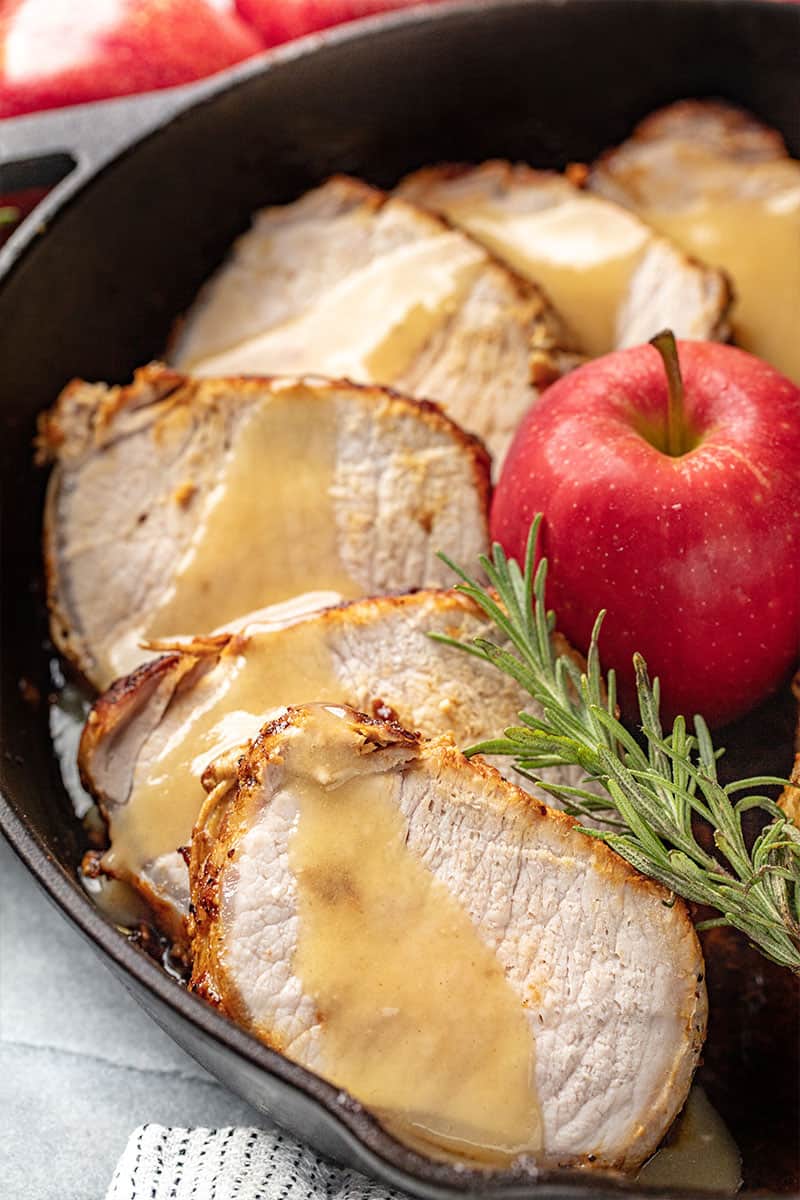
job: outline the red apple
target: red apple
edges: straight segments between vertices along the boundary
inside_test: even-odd
[[[345,22],[391,10],[416,6],[434,0],[236,0],[236,6],[241,16],[258,30],[266,45],[271,46]]]
[[[522,559],[531,520],[539,510],[544,514],[540,551],[549,559],[548,604],[555,609],[559,628],[585,652],[597,610],[608,609],[600,640],[602,664],[618,671],[623,712],[636,717],[631,657],[638,649],[661,682],[663,715],[701,713],[709,723],[721,724],[747,711],[779,686],[800,656],[800,389],[772,368],[741,350],[715,343],[681,342],[678,349],[684,396],[675,391],[671,426],[668,378],[659,351],[650,345],[617,352],[581,367],[552,386],[522,422],[506,460],[493,500],[492,533],[510,555]]]
[[[220,70],[264,49],[256,33],[237,17],[209,0],[8,0],[0,4],[0,116],[11,116],[38,110],[182,84]]]
[[[48,187],[33,187],[0,194],[0,247],[10,237],[19,222],[32,211],[48,192]]]

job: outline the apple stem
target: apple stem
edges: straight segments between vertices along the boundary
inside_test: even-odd
[[[667,430],[667,454],[673,457],[677,457],[684,453],[684,389],[679,360],[676,340],[672,331],[668,329],[662,331],[650,339],[650,343],[660,354],[667,377],[668,389]]]

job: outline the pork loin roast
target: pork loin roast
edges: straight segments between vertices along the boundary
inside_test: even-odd
[[[405,393],[437,401],[452,418],[483,439],[493,455],[501,457],[524,412],[536,398],[538,388],[555,378],[576,359],[561,346],[565,339],[560,322],[541,292],[491,260],[483,248],[426,212],[347,177],[336,177],[289,206],[265,209],[254,216],[252,228],[237,241],[228,259],[210,279],[178,329],[169,357],[173,365],[196,374],[313,372],[394,386]]]
[[[800,382],[800,163],[789,156],[781,136],[749,114],[722,102],[686,100],[661,109],[644,120],[625,143],[602,156],[590,173],[589,186],[595,192],[638,213],[687,252],[725,269],[732,277],[736,300],[731,313],[733,340]]]
[[[789,782],[780,795],[778,802],[788,817],[800,828],[800,752],[795,757],[795,759]]]
[[[242,623],[238,634],[190,640],[122,680],[97,701],[88,718],[81,741],[79,763],[84,782],[98,800],[109,822],[111,848],[102,861],[106,873],[131,883],[147,897],[163,930],[176,942],[184,941],[189,879],[178,848],[187,844],[204,796],[200,780],[209,763],[228,753],[237,755],[268,718],[287,705],[314,700],[347,703],[373,714],[389,716],[430,737],[451,731],[461,747],[486,739],[517,719],[518,712],[532,703],[515,683],[481,660],[429,639],[431,631],[460,639],[497,635],[474,604],[455,591],[421,591],[411,595],[362,600],[310,615],[279,610]],[[578,784],[582,775],[578,770],[560,770],[560,780]],[[567,645],[557,635],[559,651]]]
[[[690,259],[674,244],[620,206],[580,188],[564,175],[501,161],[491,161],[475,168],[452,165],[423,169],[403,180],[398,193],[443,215],[477,239],[517,271],[545,287],[581,349],[592,356],[643,342],[667,326],[682,338],[723,339],[726,335],[730,289],[723,273]]]
[[[701,949],[685,908],[599,843],[574,829],[574,822],[511,785],[486,763],[464,759],[447,736],[430,742],[342,707],[295,707],[263,729],[239,764],[212,765],[205,779],[209,794],[193,838],[190,867],[195,923],[193,988],[273,1047],[353,1093],[402,1137],[424,1147],[457,1148],[460,1156],[494,1162],[525,1152],[541,1164],[633,1168],[655,1149],[685,1100],[705,1034],[706,1002]]]
[[[307,591],[324,590],[351,597],[449,582],[450,572],[436,556],[440,550],[468,563],[487,547],[488,458],[481,444],[461,431],[435,407],[379,389],[317,379],[225,379],[194,381],[156,365],[140,370],[129,388],[72,383],[42,422],[41,446],[56,462],[48,488],[44,534],[53,640],[99,689],[143,661],[142,640],[215,629],[247,612]]]

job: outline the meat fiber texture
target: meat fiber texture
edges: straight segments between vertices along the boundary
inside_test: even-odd
[[[679,337],[706,340],[724,340],[728,333],[727,315],[732,293],[724,273],[688,257],[671,241],[652,230],[622,208],[589,194],[565,175],[502,161],[489,161],[475,168],[450,164],[420,170],[406,178],[399,187],[399,194],[444,216],[479,240],[483,232],[472,211],[488,204],[511,226],[527,215],[546,213],[556,226],[560,215],[569,210],[575,256],[610,237],[642,242],[638,262],[620,298],[615,316],[612,344],[604,348],[609,351],[642,343],[667,326]],[[518,270],[525,247],[524,232],[509,234],[519,253],[513,257]],[[582,349],[579,330],[571,330],[572,342]],[[563,267],[581,270],[580,258],[572,263],[564,260]],[[502,247],[492,238],[491,249],[502,255]]]
[[[745,111],[718,101],[684,100],[657,111],[641,122],[625,142],[601,156],[591,170],[587,186],[609,199],[632,210],[654,207],[666,209],[686,207],[710,193],[756,198],[795,190],[800,184],[800,164],[790,158],[781,135]],[[773,169],[753,172],[754,165],[773,163]]]
[[[703,1041],[706,1019],[704,966],[696,934],[683,903],[645,879],[601,843],[576,831],[572,818],[548,808],[507,781],[485,762],[464,759],[447,737],[428,742],[345,709],[336,710],[343,728],[335,744],[320,743],[314,706],[293,709],[263,730],[235,769],[208,780],[211,791],[193,840],[191,863],[192,900],[196,913],[193,988],[273,1047],[324,1073],[326,1017],[292,970],[298,938],[298,882],[291,869],[289,846],[302,809],[293,762],[313,737],[315,773],[335,802],[337,779],[379,773],[402,816],[406,846],[468,914],[482,941],[496,956],[524,1011],[535,1043],[535,1087],[544,1125],[540,1164],[633,1168],[655,1150],[685,1100]]]
[[[192,785],[186,841],[205,796],[200,777],[219,757],[237,756],[269,716],[289,704],[318,700],[340,701],[371,713],[385,713],[430,737],[450,731],[461,748],[483,741],[514,722],[522,709],[531,710],[532,702],[517,684],[482,660],[430,639],[431,632],[463,640],[498,635],[473,603],[454,591],[428,591],[405,596],[361,600],[310,615],[256,614],[251,622],[242,619],[238,633],[191,639],[123,679],[96,701],[84,728],[79,757],[82,778],[100,804],[109,824],[112,850],[116,850],[113,873],[135,886],[147,899],[161,928],[177,943],[185,944],[189,876],[177,847],[149,863],[126,861],[114,839],[115,822],[123,808],[140,805],[143,787],[153,774],[160,776],[159,756],[180,738],[186,738],[187,778],[165,780],[163,804],[169,806]],[[233,684],[245,680],[251,700],[245,712],[237,704],[236,721],[224,720],[209,733],[192,729],[198,715],[226,699]],[[329,676],[325,694],[307,695],[309,685],[298,665],[311,657]],[[279,681],[261,681],[259,663],[267,660],[296,665]],[[578,768],[545,769],[542,776],[577,785],[583,774]],[[556,634],[556,650],[569,651],[565,642]]]
[[[205,603],[204,623],[157,631],[161,635],[205,633],[246,612],[309,590],[343,592],[338,580],[346,573],[351,597],[449,583],[452,574],[436,555],[443,550],[459,562],[472,563],[487,547],[488,459],[483,447],[432,406],[379,389],[316,379],[190,379],[156,364],[140,370],[130,387],[73,382],[41,422],[40,449],[55,461],[47,493],[44,539],[52,636],[56,645],[99,690],[146,658],[141,643],[152,615],[180,583],[186,558],[198,550],[234,448],[259,420],[267,443],[252,490],[256,507],[223,544],[212,575],[223,610]],[[308,480],[301,490],[303,462],[312,448],[331,463],[329,487]],[[310,534],[334,540],[326,559]],[[265,575],[273,596],[260,595]],[[241,581],[260,571],[253,588]],[[287,443],[297,461],[284,462]],[[236,597],[238,611],[224,611]]]
[[[439,403],[448,415],[483,440],[499,465],[518,423],[542,388],[576,362],[558,317],[540,290],[492,260],[485,250],[432,215],[348,177],[337,176],[290,205],[260,210],[178,326],[169,353],[171,364],[195,374],[314,372],[387,385]]]

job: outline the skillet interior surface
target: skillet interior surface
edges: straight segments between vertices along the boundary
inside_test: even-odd
[[[335,33],[193,89],[199,102],[111,163],[62,206],[54,205],[45,234],[9,246],[0,294],[3,516],[2,571],[2,816],[5,831],[47,890],[108,957],[155,1019],[232,1088],[319,1147],[420,1195],[490,1190],[513,1195],[529,1191],[534,1178],[501,1172],[481,1177],[428,1163],[395,1144],[360,1109],[317,1078],[271,1053],[180,989],[150,958],[119,935],[91,905],[76,883],[75,872],[85,844],[61,781],[48,730],[47,697],[53,688],[38,548],[44,476],[31,465],[35,418],[71,376],[122,382],[163,347],[171,324],[259,205],[289,201],[333,171],[353,172],[383,186],[427,161],[510,157],[553,168],[588,159],[626,135],[636,120],[663,103],[685,96],[721,96],[751,109],[783,133],[793,153],[800,156],[800,8],[744,0],[649,0],[648,4],[613,0],[535,1],[410,13]],[[786,1192],[797,1187],[797,981],[717,930],[708,967],[715,1018],[706,1052],[705,1083],[744,1151],[746,1186]],[[728,738],[736,748],[730,770],[786,772],[791,757],[791,707],[780,697]],[[601,1194],[618,1185],[561,1174],[540,1177],[535,1184],[542,1195]]]

